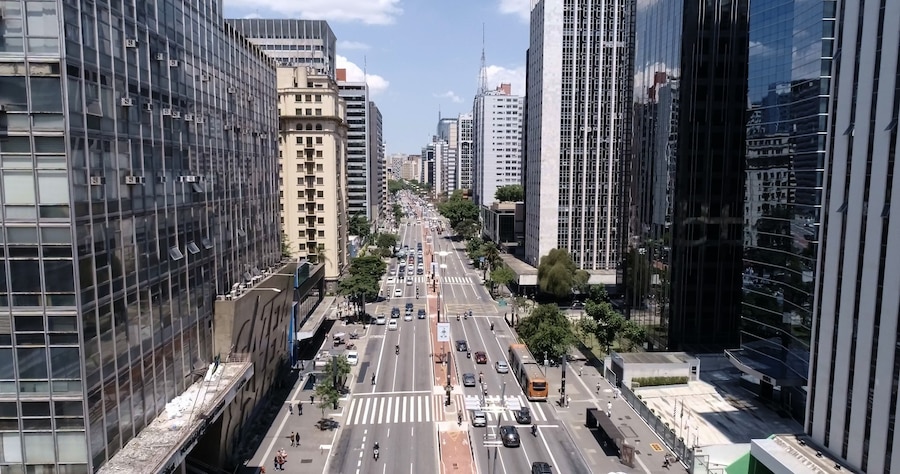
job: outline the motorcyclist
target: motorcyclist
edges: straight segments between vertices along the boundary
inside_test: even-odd
[[[461,315],[457,314],[457,321],[460,321],[460,316]]]
[[[537,434],[537,428],[536,424],[532,424],[531,428],[531,432],[533,436],[536,436]]]
[[[395,347],[395,353],[398,354],[399,354],[400,348],[399,344],[398,343]]]
[[[373,452],[374,458],[377,460],[379,456],[380,450],[378,442],[376,442],[374,443]]]
[[[479,373],[479,383],[483,383],[483,371]]]

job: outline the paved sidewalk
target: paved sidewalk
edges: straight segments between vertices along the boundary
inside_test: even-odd
[[[439,448],[441,460],[441,470],[442,474],[461,473],[472,474],[476,472],[471,445],[469,438],[470,433],[465,422],[461,427],[453,422],[438,423]]]
[[[267,473],[275,472],[274,459],[278,450],[283,448],[288,454],[286,463],[282,472],[295,474],[315,472],[324,467],[329,457],[331,447],[339,430],[333,428],[324,430],[319,429],[316,424],[322,417],[322,410],[315,404],[311,404],[309,397],[313,393],[312,384],[307,371],[299,380],[263,439],[255,454],[242,473],[260,473],[260,466],[264,466]],[[293,432],[300,432],[300,445],[292,447],[288,436]],[[297,407],[297,402],[302,403],[302,416]],[[288,404],[290,404],[293,412],[289,411]],[[326,409],[326,415],[333,411]]]

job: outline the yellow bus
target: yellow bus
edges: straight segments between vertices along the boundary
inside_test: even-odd
[[[527,399],[533,401],[546,401],[548,396],[549,390],[547,381],[539,365],[524,344],[517,344],[515,343],[510,345],[508,359],[510,368],[523,390]]]

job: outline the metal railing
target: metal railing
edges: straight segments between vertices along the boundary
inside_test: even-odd
[[[623,398],[637,413],[656,433],[673,453],[677,456],[679,460],[687,466],[690,472],[693,472],[694,456],[694,450],[688,446],[683,439],[677,436],[674,428],[669,426],[659,417],[628,387],[623,384],[619,389]],[[607,372],[608,380],[611,372]],[[614,383],[614,379],[610,379],[610,383]]]

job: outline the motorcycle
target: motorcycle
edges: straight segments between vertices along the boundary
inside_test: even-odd
[[[399,355],[400,349],[398,344],[395,348],[395,354],[398,355]]]
[[[469,313],[464,313],[464,319],[468,320],[466,319],[468,319]]]
[[[460,318],[459,313],[456,318],[458,322],[459,320],[460,322]]]
[[[373,451],[374,460],[377,461],[379,457],[379,448],[377,442],[376,444]]]
[[[531,432],[534,437],[538,436],[537,435],[537,429],[536,425],[533,424],[531,428]]]
[[[468,350],[466,353],[467,357],[467,359],[471,359],[471,354]]]

